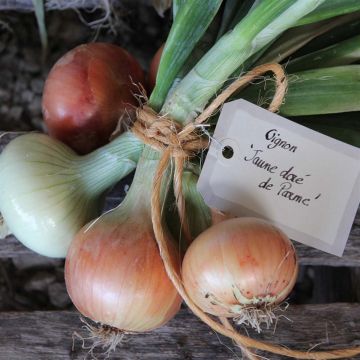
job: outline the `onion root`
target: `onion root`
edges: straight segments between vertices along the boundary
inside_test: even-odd
[[[116,350],[117,346],[121,344],[126,341],[125,336],[130,334],[130,332],[124,331],[111,326],[99,323],[91,324],[89,320],[84,318],[85,317],[80,317],[80,321],[84,324],[82,328],[89,334],[85,337],[77,332],[73,332],[73,351],[74,349],[74,343],[76,338],[80,339],[82,343],[82,348],[88,350],[88,355],[90,355],[93,359],[97,359],[94,353],[94,350],[100,348],[104,350],[100,355],[108,359],[112,352]],[[86,345],[86,341],[90,341],[90,345]]]

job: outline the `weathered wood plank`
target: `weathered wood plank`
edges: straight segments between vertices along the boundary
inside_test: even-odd
[[[298,252],[301,264],[306,265],[316,265],[339,266],[360,266],[360,209],[359,207],[343,257],[334,256],[301,244],[295,243],[296,248]],[[29,254],[30,250],[21,245],[12,235],[1,241],[0,252],[0,258],[10,257],[14,257],[25,254]],[[6,145],[12,139],[19,135],[19,133],[0,134],[0,153]],[[111,196],[106,199],[105,209],[110,209],[114,203],[120,202],[119,195],[118,193],[112,193]]]
[[[53,312],[38,312],[24,313],[19,312],[5,313],[0,313],[0,359],[23,360],[55,360],[82,359],[86,356],[87,350],[82,349],[82,343],[78,338],[73,342],[72,335],[76,331],[86,337],[77,313],[69,311]],[[182,309],[178,315],[168,325],[149,333],[134,335],[127,335],[126,340],[110,358],[112,359],[143,360],[179,360],[202,359],[233,360],[241,358],[239,350],[227,339],[216,334],[194,316],[186,309]],[[360,345],[360,304],[335,304],[331,305],[319,305],[291,306],[287,312],[287,316],[291,318],[292,322],[282,318],[278,322],[275,333],[271,330],[266,331],[260,336],[251,332],[251,336],[265,340],[276,342],[288,347],[306,350],[317,344],[321,344],[316,348],[321,349],[337,348]],[[283,357],[266,354],[269,359],[283,359]]]
[[[332,255],[326,253],[301,244],[294,242],[295,246],[299,255],[300,261],[303,265],[316,265],[339,266],[360,266],[360,207],[357,212],[343,256],[339,257]]]

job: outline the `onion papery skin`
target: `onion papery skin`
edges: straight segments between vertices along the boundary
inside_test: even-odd
[[[125,332],[144,332],[160,327],[168,321],[179,311],[181,299],[167,275],[154,236],[150,217],[146,212],[130,210],[126,204],[122,204],[120,207],[102,216],[92,224],[83,228],[73,240],[66,258],[65,271],[65,279],[68,292],[74,304],[83,315],[93,320],[118,329]]]
[[[109,187],[123,177],[133,171],[136,166],[136,159],[142,151],[142,145],[129,134],[124,134],[105,147],[85,156],[78,156],[68,147],[62,143],[44,134],[31,133],[26,135],[20,136],[9,143],[0,155],[0,211],[12,233],[26,246],[37,253],[50,257],[65,258],[70,242],[82,226],[99,215],[101,208],[101,195]]]
[[[192,300],[204,311],[213,315],[224,317],[238,317],[244,307],[262,307],[275,305],[287,298],[296,281],[298,270],[298,264],[295,251],[291,242],[283,232],[263,220],[252,218],[236,218],[223,221],[211,227],[198,236],[190,246],[185,255],[182,266],[182,274],[185,288]]]
[[[133,94],[139,92],[138,88],[133,84],[145,83],[144,74],[136,59],[123,49],[115,45],[104,43],[92,43],[78,46],[64,55],[52,68],[45,83],[42,104],[44,118],[49,134],[65,143],[78,153],[83,154],[88,153],[93,150],[108,142],[111,134],[115,129],[119,120],[127,111],[131,111],[138,104]]]

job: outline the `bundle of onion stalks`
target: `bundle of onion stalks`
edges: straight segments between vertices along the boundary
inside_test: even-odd
[[[270,325],[274,318],[273,309],[288,296],[296,280],[298,266],[293,245],[284,233],[264,221],[255,219],[228,219],[206,206],[195,187],[205,153],[201,152],[184,163],[181,190],[178,181],[173,179],[175,161],[170,161],[160,177],[155,178],[161,153],[135,136],[131,128],[110,143],[85,156],[78,156],[66,146],[44,135],[34,134],[19,137],[8,146],[1,156],[0,184],[4,190],[0,196],[0,210],[13,233],[29,247],[42,254],[57,257],[66,256],[65,276],[69,294],[75,305],[84,316],[100,324],[96,332],[112,350],[124,333],[148,331],[163,325],[175,315],[184,299],[194,313],[214,329],[237,340],[244,347],[252,347],[298,357],[302,354],[256,342],[250,342],[240,335],[236,335],[226,317],[260,329],[262,324]],[[161,57],[155,87],[146,102],[146,107],[176,123],[175,129],[192,122],[216,96],[233,81],[257,65],[276,62],[283,64],[288,75],[289,87],[279,112],[286,117],[355,146],[360,145],[360,4],[358,0],[212,0],[205,2],[195,0],[173,1],[173,23]],[[97,217],[101,195],[110,186],[136,168],[134,180],[123,202],[113,210]],[[236,93],[232,98],[244,98],[265,107],[274,95],[274,83],[269,76],[262,76],[258,82]],[[206,126],[199,129],[198,136],[211,137],[217,118],[215,113]],[[178,214],[175,205],[185,200],[185,214]],[[154,199],[154,184],[158,187],[158,199]],[[153,210],[160,203],[160,217]],[[304,358],[314,356],[304,352]]]

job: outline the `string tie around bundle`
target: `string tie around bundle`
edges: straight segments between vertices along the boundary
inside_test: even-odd
[[[184,162],[209,146],[210,140],[208,136],[203,136],[202,126],[218,109],[227,99],[237,91],[248,84],[253,80],[267,72],[271,71],[275,74],[276,82],[276,89],[275,94],[269,107],[269,110],[274,112],[278,110],[282,103],[287,89],[287,79],[284,71],[281,65],[277,64],[266,64],[257,67],[250,72],[237,79],[216,97],[210,104],[194,121],[182,126],[181,124],[165,115],[159,115],[148,106],[145,105],[136,109],[136,121],[132,128],[133,133],[146,144],[160,152],[161,156],[154,183],[159,185],[164,174],[168,167],[169,162],[173,159],[174,167],[174,179],[173,183],[175,196],[179,215],[185,239],[190,243],[191,239],[190,232],[185,212],[186,212],[184,199],[182,193],[182,178],[184,166]],[[152,194],[155,198],[154,202],[160,202],[160,185],[156,191],[154,188]]]
[[[210,142],[209,138],[201,132],[201,127],[225,102],[230,96],[267,72],[271,72],[275,75],[276,86],[274,95],[267,110],[274,112],[278,111],[284,100],[288,85],[287,77],[282,66],[275,63],[258,66],[234,81],[216,97],[194,121],[183,126],[179,123],[165,115],[158,114],[148,106],[144,105],[136,110],[137,119],[132,128],[133,133],[147,145],[160,152],[160,157],[154,178],[151,197],[152,224],[155,236],[166,271],[176,289],[193,313],[214,330],[219,333],[232,339],[241,346],[273,353],[299,359],[335,359],[354,356],[360,353],[360,347],[349,348],[345,349],[313,352],[292,350],[284,347],[253,339],[239,333],[229,324],[220,319],[221,323],[203,312],[192,300],[185,290],[179,270],[173,263],[167,238],[167,234],[162,222],[162,210],[161,195],[162,181],[166,174],[170,163],[174,163],[174,191],[181,223],[186,239],[191,240],[185,212],[185,204],[182,192],[182,178],[185,161],[208,147]]]

